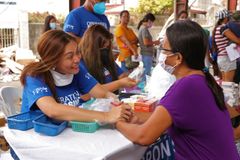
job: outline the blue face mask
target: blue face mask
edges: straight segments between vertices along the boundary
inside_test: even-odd
[[[56,23],[49,23],[49,27],[52,29],[56,29]]]
[[[94,13],[101,14],[101,15],[104,14],[104,13],[106,9],[106,7],[105,2],[99,2],[95,4],[94,3],[93,9]]]

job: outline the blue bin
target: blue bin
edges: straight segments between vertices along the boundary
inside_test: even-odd
[[[8,126],[11,129],[15,129],[24,131],[29,129],[33,128],[33,122],[31,122],[39,116],[43,114],[41,111],[29,111],[27,112],[21,113],[16,115],[10,116],[7,118]]]
[[[61,121],[52,119],[44,115],[40,116],[33,121],[34,127],[35,132],[41,133],[49,136],[55,136],[62,132],[67,126],[67,121]]]

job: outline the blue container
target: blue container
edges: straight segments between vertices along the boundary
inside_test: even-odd
[[[34,125],[34,128],[35,132],[41,133],[49,136],[55,136],[62,132],[67,126],[67,121],[61,121],[52,119],[44,115],[43,115],[41,116],[40,116],[33,121]]]
[[[11,116],[7,118],[8,126],[11,129],[15,129],[24,131],[29,129],[33,128],[33,122],[31,122],[39,116],[43,114],[41,111],[29,111],[27,112],[22,113],[15,115]]]

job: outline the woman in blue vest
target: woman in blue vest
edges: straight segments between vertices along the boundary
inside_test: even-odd
[[[102,112],[86,110],[79,108],[81,104],[80,96],[87,93],[94,97],[99,98],[109,97],[113,94],[104,89],[86,70],[82,65],[79,65],[81,57],[76,39],[63,31],[59,30],[51,30],[46,32],[40,37],[37,48],[39,54],[41,58],[39,62],[35,62],[26,66],[21,75],[20,79],[23,86],[22,109],[21,107],[22,112],[40,109],[43,113],[52,118],[62,120],[91,121],[95,121],[113,123],[118,119],[121,113],[125,112],[131,114],[130,112],[121,109],[121,107],[114,107],[108,112]]]
[[[133,79],[127,77],[127,73],[123,72],[123,71],[117,64],[114,60],[114,57],[112,51],[112,45],[113,35],[106,29],[101,25],[92,25],[84,34],[82,39],[80,43],[80,47],[82,55],[82,59],[81,63],[85,65],[91,75],[101,84],[108,90],[113,92],[125,87],[131,87],[135,86],[137,82]]]

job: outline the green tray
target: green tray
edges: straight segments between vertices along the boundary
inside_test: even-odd
[[[94,133],[99,127],[98,123],[94,122],[86,122],[74,121],[70,121],[71,126],[73,131],[80,132],[90,133]]]

